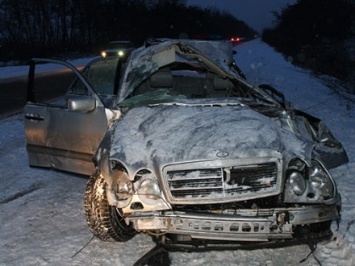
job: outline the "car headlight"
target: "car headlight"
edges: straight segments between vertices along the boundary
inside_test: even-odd
[[[311,186],[316,190],[320,191],[321,195],[324,199],[328,199],[332,197],[334,192],[334,186],[332,181],[328,173],[318,161],[314,160],[312,160],[312,164],[310,168],[309,169],[309,178]]]
[[[306,183],[304,178],[302,174],[299,172],[293,171],[289,176],[289,180],[290,186],[293,191],[297,196],[301,195],[305,192],[306,188]]]
[[[113,174],[113,176],[116,181],[116,194],[119,200],[126,200],[130,198],[133,194],[133,187],[132,182],[131,182],[127,173],[123,171],[119,170],[113,170],[112,176]]]
[[[154,204],[156,200],[161,198],[161,190],[159,185],[157,181],[152,173],[147,173],[142,176],[137,192],[141,201],[147,204]]]
[[[106,55],[106,52],[103,52],[101,53],[102,57],[106,57],[107,53]]]
[[[311,162],[309,166],[302,160],[297,158],[291,161],[287,170],[286,175],[287,181],[286,179],[284,195],[285,202],[304,203],[320,203],[330,199],[334,197],[336,188],[334,183],[330,175],[321,163],[314,159]]]
[[[122,57],[123,55],[124,57],[124,52],[122,51],[118,51],[118,56]]]
[[[306,183],[304,171],[306,166],[305,162],[299,159],[295,159],[290,162],[287,177],[288,175],[288,179],[287,181],[289,186],[295,195],[299,196],[301,195],[305,192],[306,188]]]

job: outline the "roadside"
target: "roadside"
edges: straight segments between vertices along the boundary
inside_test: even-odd
[[[29,69],[29,65],[15,65],[17,66],[12,66],[0,67],[0,80],[4,79],[13,78],[27,78],[28,73]],[[96,57],[94,56],[88,56],[90,57],[86,57],[75,59],[63,60],[72,64],[77,67],[83,66],[87,64],[90,61]],[[43,65],[38,65],[36,69],[41,72],[61,69],[55,64],[41,64]]]

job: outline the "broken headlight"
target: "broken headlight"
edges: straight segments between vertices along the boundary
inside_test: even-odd
[[[297,196],[301,195],[305,192],[306,188],[306,182],[304,174],[304,170],[306,165],[303,161],[296,159],[291,162],[289,167],[288,174],[288,179],[289,185],[291,189]]]
[[[300,195],[302,195],[305,191],[306,187],[306,183],[304,178],[302,174],[298,172],[295,171],[291,173],[289,177],[290,186],[294,193],[299,196]]]
[[[307,165],[303,160],[299,159],[295,159],[290,162],[286,175],[285,192],[284,199],[285,197],[285,202],[302,203],[320,203],[330,199],[335,196],[335,185],[330,175],[320,162],[314,159],[311,161],[311,165]]]
[[[110,170],[109,174],[110,178],[109,177],[110,182],[108,184],[107,195],[109,202],[110,202],[114,203],[117,207],[122,208],[126,207],[131,202],[134,192],[133,184],[132,183],[128,176],[127,172],[122,169],[119,169],[115,168]]]
[[[141,201],[146,204],[154,204],[157,199],[161,198],[161,190],[159,185],[158,182],[153,174],[148,171],[147,172],[141,175],[139,182],[140,182],[138,187],[137,194],[138,194]]]
[[[332,197],[334,193],[334,186],[332,181],[328,173],[323,167],[320,163],[315,160],[312,160],[312,164],[310,168],[309,169],[309,177],[311,185],[314,189],[316,189],[320,191],[322,196],[324,199],[328,199]]]
[[[121,200],[125,200],[129,198],[133,193],[133,187],[128,175],[126,172],[118,170],[114,170],[113,174],[115,179],[117,180],[116,189],[116,193],[119,199]]]

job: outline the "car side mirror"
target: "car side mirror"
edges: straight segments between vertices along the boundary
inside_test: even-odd
[[[68,101],[68,108],[70,111],[81,112],[89,112],[93,111],[96,107],[96,101],[93,97],[87,96],[79,96],[81,97],[70,98]]]

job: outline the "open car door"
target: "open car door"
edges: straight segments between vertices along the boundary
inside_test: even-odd
[[[72,65],[65,62],[48,59],[33,59],[31,63],[29,74],[28,93],[28,102],[25,107],[24,111],[25,115],[25,125],[26,145],[30,166],[50,167],[58,169],[88,175],[92,173],[94,166],[92,159],[92,155],[97,149],[108,127],[108,120],[104,104],[87,79]],[[43,63],[59,64],[62,68],[55,71],[51,71],[50,75],[46,73],[35,73],[36,64]],[[116,77],[113,76],[110,78],[112,85]],[[70,85],[64,83],[66,79]],[[52,100],[45,100],[48,98],[52,98]],[[112,73],[116,73],[115,69]]]

